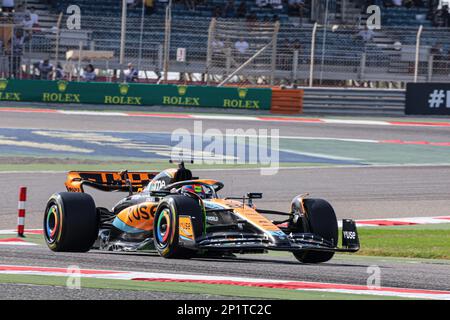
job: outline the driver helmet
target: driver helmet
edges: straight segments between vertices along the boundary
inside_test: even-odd
[[[206,194],[202,186],[202,185],[195,184],[193,185],[186,185],[182,187],[181,192],[189,192],[197,194],[201,199],[205,199],[206,198]]]

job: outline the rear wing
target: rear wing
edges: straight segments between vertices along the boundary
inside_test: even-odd
[[[84,192],[84,186],[89,186],[102,191],[117,191],[130,192],[130,185],[133,192],[139,192],[160,172],[128,172],[98,171],[70,171],[68,174],[65,184],[67,191],[72,192]]]

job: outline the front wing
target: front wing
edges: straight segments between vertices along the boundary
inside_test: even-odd
[[[195,247],[199,249],[218,251],[222,250],[236,252],[266,250],[289,251],[289,252],[314,250],[315,251],[350,252],[357,252],[360,248],[359,239],[355,221],[347,219],[343,220],[342,235],[342,246],[338,247],[329,241],[316,234],[310,233],[294,233],[286,234],[278,241],[274,241],[264,234],[249,233],[232,231],[228,232],[221,232],[209,233],[197,239]]]

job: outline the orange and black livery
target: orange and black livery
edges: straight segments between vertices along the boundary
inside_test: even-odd
[[[225,184],[213,179],[199,179],[181,162],[178,167],[157,172],[69,171],[65,184],[67,192],[56,193],[50,197],[44,212],[44,237],[50,250],[84,252],[93,249],[115,251],[155,250],[164,258],[186,258],[209,255],[220,256],[241,253],[264,253],[269,250],[290,251],[302,263],[318,263],[330,260],[336,252],[357,252],[360,246],[355,221],[343,219],[341,242],[339,246],[338,224],[335,213],[331,205],[326,200],[309,198],[306,194],[293,197],[289,213],[259,208],[254,203],[262,197],[261,193],[250,192],[242,196],[226,197],[218,196]],[[89,192],[92,188],[108,192],[128,192],[127,196],[110,208],[98,207]],[[279,221],[269,217],[279,216]]]

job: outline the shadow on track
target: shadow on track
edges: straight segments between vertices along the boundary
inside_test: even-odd
[[[333,263],[333,259],[329,262],[317,264],[313,264],[301,263],[297,261],[290,261],[279,259],[263,259],[255,257],[248,257],[244,258],[236,257],[200,256],[196,256],[190,259],[176,259],[176,261],[208,262],[235,263],[256,264],[270,264],[299,266],[310,267],[318,267],[322,266],[331,267],[354,267],[367,268],[370,264],[357,264],[337,263]],[[159,254],[155,252],[131,252],[89,251],[96,254],[111,255],[120,255],[142,257],[151,257],[153,258],[158,257],[162,259],[167,262],[172,259],[165,259],[159,256]]]

